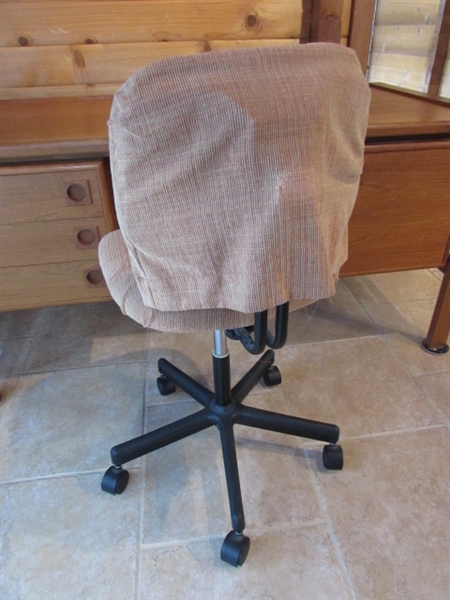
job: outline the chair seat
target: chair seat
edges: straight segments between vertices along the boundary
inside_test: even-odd
[[[251,325],[254,320],[254,314],[247,314],[227,309],[214,309],[175,311],[161,311],[145,305],[143,301],[131,267],[129,254],[120,230],[109,233],[102,239],[99,250],[100,264],[111,294],[114,300],[125,314],[145,327],[162,331],[185,332],[194,332],[209,331],[219,329],[232,329]],[[291,309],[298,309],[314,301],[312,300],[292,302]],[[273,313],[275,308],[269,314]]]

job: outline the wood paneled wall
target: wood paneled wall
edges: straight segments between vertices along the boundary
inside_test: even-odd
[[[295,44],[338,34],[346,44],[349,33],[352,0],[76,0],[0,0],[0,31],[1,95],[3,99],[20,98],[99,95],[112,94],[126,78],[145,64],[161,58],[240,46],[257,46],[279,44]]]

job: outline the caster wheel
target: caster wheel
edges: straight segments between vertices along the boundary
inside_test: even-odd
[[[113,495],[120,494],[126,489],[129,479],[129,472],[121,467],[111,466],[105,473],[102,479],[101,486],[102,490]]]
[[[170,395],[176,391],[176,385],[166,377],[163,375],[159,377],[158,377],[156,381],[157,383],[158,389],[161,395],[164,396]]]
[[[331,444],[323,448],[322,458],[324,467],[329,470],[343,470],[343,451],[340,445]]]
[[[238,534],[232,531],[226,536],[221,548],[221,559],[231,565],[236,567],[238,566],[242,566],[246,559],[250,548],[250,539],[242,534]]]
[[[262,378],[265,385],[269,387],[281,384],[282,379],[280,370],[276,366],[272,365],[267,370],[264,374]]]

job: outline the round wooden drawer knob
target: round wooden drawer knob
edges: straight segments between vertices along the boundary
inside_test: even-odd
[[[66,200],[66,204],[69,206],[73,206],[88,205],[92,204],[91,192],[88,180],[83,180],[81,181],[77,181],[67,182],[67,181],[62,184]]]
[[[89,269],[85,272],[85,278],[90,287],[101,287],[106,285],[102,271],[98,266],[93,268]]]
[[[88,194],[86,189],[82,184],[75,183],[68,186],[67,190],[67,194],[70,200],[76,203],[80,203],[86,200]]]
[[[76,231],[76,244],[78,248],[93,248],[98,247],[99,241],[99,233],[97,227],[87,227]]]

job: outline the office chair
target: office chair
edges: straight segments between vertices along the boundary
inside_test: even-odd
[[[124,313],[148,328],[179,332],[214,331],[213,356],[214,387],[211,391],[162,357],[158,362],[158,390],[164,396],[174,392],[177,385],[202,406],[198,412],[111,449],[112,465],[103,476],[101,489],[114,495],[125,491],[129,476],[122,464],[215,425],[220,434],[231,515],[232,527],[221,548],[221,559],[235,567],[244,564],[251,542],[244,534],[245,523],[233,429],[236,423],[326,442],[322,460],[326,469],[342,469],[343,459],[338,426],[247,407],[243,401],[260,379],[268,386],[281,384],[281,373],[274,364],[274,350],[283,346],[287,338],[289,311],[334,294],[339,270],[347,255],[347,228],[361,176],[370,93],[354,51],[337,45],[321,44],[228,50],[162,60],[137,71],[115,95],[109,123],[111,167],[119,230],[106,235],[99,244],[100,264],[112,295]],[[242,379],[231,386],[228,340],[240,341],[251,354],[262,355]],[[268,318],[275,318],[275,332],[268,331]]]

